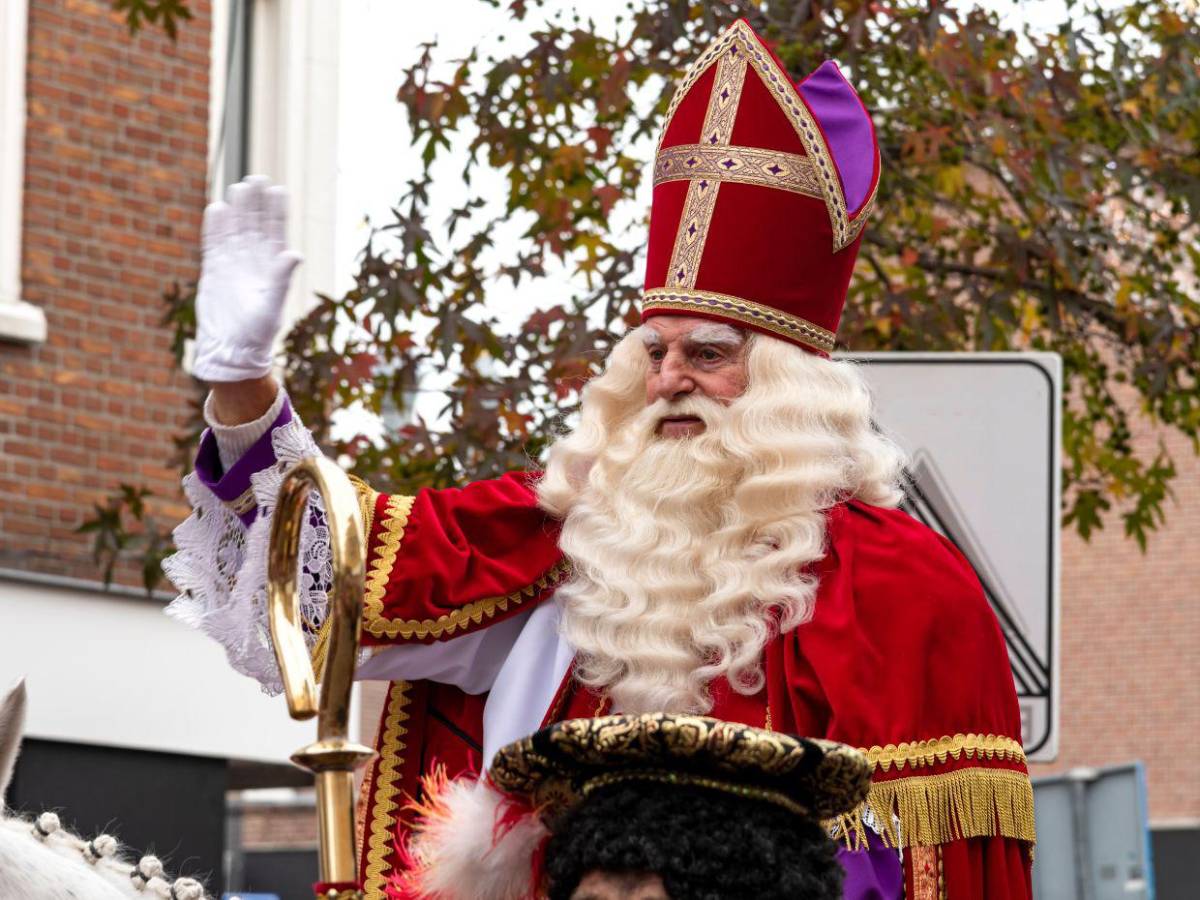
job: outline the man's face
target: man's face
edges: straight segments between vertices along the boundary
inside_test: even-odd
[[[698,395],[726,405],[743,393],[748,383],[745,334],[731,326],[692,316],[656,316],[647,323],[644,333],[650,365],[646,378],[647,406],[661,400],[676,402]],[[667,438],[691,437],[702,432],[706,425],[696,416],[667,416],[660,420],[656,433]]]
[[[585,875],[571,896],[570,900],[670,900],[660,877],[652,873],[613,873],[595,870]]]

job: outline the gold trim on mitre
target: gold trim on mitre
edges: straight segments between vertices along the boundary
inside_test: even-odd
[[[714,181],[757,185],[823,199],[821,185],[815,174],[811,159],[804,155],[753,147],[735,146],[706,146],[699,144],[671,146],[658,154],[654,175],[654,185],[677,180],[706,178]]]
[[[838,173],[824,137],[812,114],[791,79],[763,46],[748,24],[739,19],[704,50],[686,74],[672,98],[664,119],[664,125],[657,149],[656,162],[665,151],[662,145],[669,124],[686,95],[711,65],[723,59],[731,48],[742,57],[759,76],[801,141],[809,158],[829,215],[833,237],[833,252],[838,252],[853,242],[864,227],[876,201],[877,181],[867,200],[851,219]]]
[[[804,319],[761,304],[731,295],[697,290],[679,291],[667,288],[652,288],[643,293],[642,316],[653,310],[662,310],[680,313],[698,313],[715,315],[776,334],[788,340],[800,343],[826,353],[832,352],[836,344],[836,334]]]
[[[668,284],[677,289],[692,289],[695,284],[716,205],[721,180],[698,175],[689,180],[688,190],[678,224],[667,276]],[[701,133],[703,142],[711,148],[720,149],[729,144],[742,94],[747,68],[746,58],[734,48],[719,58]]]

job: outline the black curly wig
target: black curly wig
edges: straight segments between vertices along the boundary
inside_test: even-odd
[[[769,803],[702,787],[670,785],[644,781],[616,783],[599,789],[552,825],[552,836],[546,849],[545,868],[550,900],[568,900],[586,874],[597,870],[609,873],[653,873],[660,876],[670,900],[833,900],[841,897],[843,871],[836,858],[836,846],[819,824]]]

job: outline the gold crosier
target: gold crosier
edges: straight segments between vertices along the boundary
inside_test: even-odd
[[[268,616],[270,631],[291,717],[300,720],[318,717],[318,740],[293,753],[291,761],[315,774],[319,820],[321,882],[357,884],[354,771],[374,755],[371,750],[348,739],[351,690],[357,661],[363,598],[366,544],[356,491],[339,466],[319,456],[299,462],[283,478],[272,523],[268,559]],[[331,621],[318,704],[315,673],[303,635],[297,579],[299,541],[310,492],[315,489],[323,499],[331,543],[333,583],[329,595],[328,617]],[[342,889],[321,896],[345,900],[363,896],[359,891]]]

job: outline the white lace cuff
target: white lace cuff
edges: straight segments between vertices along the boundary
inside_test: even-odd
[[[173,535],[177,552],[163,561],[163,571],[181,593],[166,609],[167,614],[209,635],[221,643],[234,669],[259,681],[266,693],[277,694],[282,688],[271,644],[266,614],[267,561],[271,519],[285,471],[301,459],[321,454],[319,448],[297,417],[271,433],[275,462],[249,477],[259,511],[248,531],[239,518],[191,473],[182,482],[194,512],[176,528]],[[301,527],[299,585],[306,638],[311,649],[325,619],[332,576],[329,534],[320,496],[314,491],[310,496],[307,522]]]

